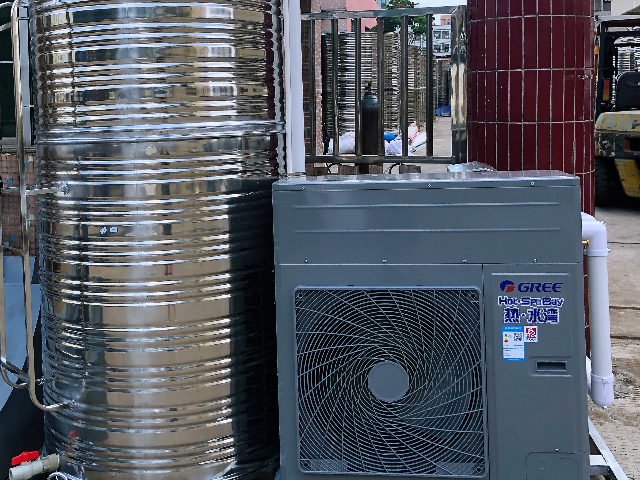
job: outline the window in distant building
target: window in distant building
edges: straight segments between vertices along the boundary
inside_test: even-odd
[[[444,32],[443,30],[443,38],[445,39],[449,39],[450,37],[450,32],[449,30],[445,30]]]

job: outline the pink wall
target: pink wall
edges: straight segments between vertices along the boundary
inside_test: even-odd
[[[374,10],[380,9],[375,0],[346,0],[346,10],[349,11]],[[365,31],[365,27],[370,29],[376,25],[376,21],[375,17],[370,19],[362,19],[362,31]],[[348,25],[349,31],[351,31],[351,25]]]

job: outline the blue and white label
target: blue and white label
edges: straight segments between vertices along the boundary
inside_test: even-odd
[[[525,361],[525,337],[524,326],[512,326],[504,325],[502,331],[503,360],[514,361]]]

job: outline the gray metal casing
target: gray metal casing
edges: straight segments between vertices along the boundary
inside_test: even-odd
[[[580,186],[578,178],[557,172],[471,172],[451,174],[374,175],[361,177],[300,177],[278,181],[273,188],[275,247],[281,461],[282,480],[310,480],[315,474],[302,473],[298,463],[297,429],[296,340],[293,304],[293,290],[299,286],[360,287],[389,287],[416,286],[477,288],[483,293],[489,469],[483,478],[509,480],[540,479],[585,480],[589,478],[588,433],[584,333],[583,279],[580,208]],[[503,361],[502,333],[504,308],[498,304],[498,297],[510,296],[499,290],[504,280],[513,281],[516,291],[511,296],[524,296],[517,287],[531,282],[556,286],[564,300],[558,324],[538,324],[538,343],[525,343],[525,361]],[[327,475],[323,477],[373,479],[380,475]],[[543,292],[529,295],[541,299]],[[565,363],[567,371],[558,371]],[[528,325],[523,318],[518,325]]]

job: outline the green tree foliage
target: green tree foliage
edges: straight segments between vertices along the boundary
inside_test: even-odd
[[[409,24],[411,32],[411,35],[414,39],[418,37],[426,34],[427,28],[427,16],[420,16],[418,17],[409,17]],[[386,33],[399,31],[401,24],[401,18],[391,18],[384,18],[384,32]],[[389,10],[394,9],[411,8],[415,8],[415,3],[410,0],[392,0],[385,8]],[[371,31],[377,31],[376,27],[372,27]]]

